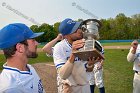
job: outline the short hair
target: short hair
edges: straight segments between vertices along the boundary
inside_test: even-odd
[[[11,56],[14,55],[17,49],[16,50],[16,45],[18,44],[15,45],[8,48],[3,49],[4,55],[6,59],[13,57]],[[27,40],[23,40],[25,41],[19,42],[19,43],[23,44],[27,46],[28,46]]]

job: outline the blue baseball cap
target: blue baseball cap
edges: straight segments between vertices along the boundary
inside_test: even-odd
[[[79,27],[81,23],[82,22],[78,22],[71,20],[73,19],[68,18],[64,20],[60,23],[59,27],[59,31],[62,35],[66,35],[74,33]]]
[[[14,24],[10,24],[6,26],[0,30],[0,49],[3,49],[8,48],[15,45],[20,42],[25,40],[37,37],[43,34],[45,32],[35,33],[29,28],[29,27],[24,24],[20,23],[12,23]]]

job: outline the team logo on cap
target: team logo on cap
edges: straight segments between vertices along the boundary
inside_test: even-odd
[[[66,23],[71,24],[75,23],[75,21],[71,20],[70,20]]]

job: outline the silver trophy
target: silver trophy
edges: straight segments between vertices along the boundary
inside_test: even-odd
[[[88,19],[84,21],[83,21],[80,28],[82,29],[83,33],[83,38],[85,39],[85,43],[84,47],[79,49],[75,51],[73,51],[74,55],[80,58],[81,60],[86,61],[90,58],[89,57],[95,58],[100,57],[98,58],[104,59],[103,55],[101,54],[102,48],[100,44],[98,43],[97,39],[99,39],[99,35],[98,30],[101,26],[101,22],[99,20],[95,19]]]

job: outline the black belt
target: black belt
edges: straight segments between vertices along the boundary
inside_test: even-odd
[[[138,73],[138,71],[135,71],[135,73]]]
[[[134,72],[138,74],[138,71],[136,71]]]

